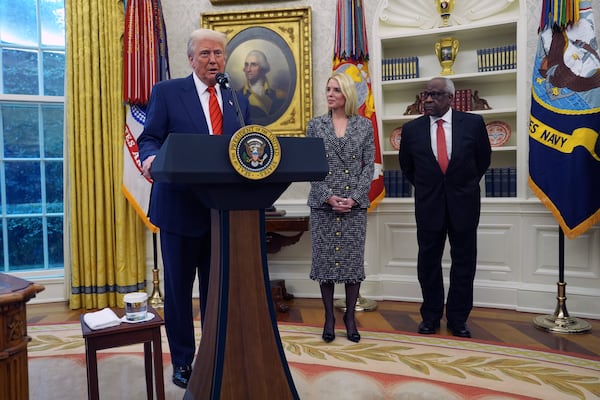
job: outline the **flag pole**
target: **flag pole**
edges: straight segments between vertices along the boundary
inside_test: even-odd
[[[564,232],[559,225],[559,280],[557,283],[558,289],[556,309],[553,315],[538,316],[534,318],[534,324],[541,329],[556,333],[571,334],[586,333],[591,330],[591,325],[586,321],[574,317],[570,317],[566,305],[566,284],[564,276]]]
[[[157,228],[150,221],[140,204],[149,204],[152,187],[151,182],[140,174],[142,167],[136,142],[143,129],[146,111],[145,107],[148,103],[152,87],[159,81],[170,78],[166,31],[160,0],[125,1],[125,16],[123,70],[123,97],[127,107],[127,114],[125,126],[126,135],[125,144],[126,160],[132,160],[132,162],[125,161],[123,181],[123,186],[126,197],[133,205],[153,234],[153,289],[149,299],[149,304],[156,308],[163,307],[164,303],[160,288],[160,283],[157,252]]]
[[[375,300],[364,298],[359,292],[355,307],[355,311],[372,311],[376,309],[378,304]],[[346,312],[345,298],[339,298],[334,303],[335,307],[339,309],[343,312]]]
[[[164,301],[162,295],[160,291],[160,282],[158,265],[157,248],[157,233],[153,231],[152,235],[153,241],[153,290],[149,300],[150,305],[151,305],[155,308],[160,308],[164,307]]]

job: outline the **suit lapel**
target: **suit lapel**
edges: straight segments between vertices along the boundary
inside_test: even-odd
[[[230,132],[234,133],[239,126],[238,118],[237,113],[233,99],[232,92],[226,89],[221,89],[221,94],[223,105],[223,132]]]
[[[464,125],[464,116],[460,113],[454,110],[453,109],[452,116],[452,156],[449,164],[448,169],[452,163],[452,158],[459,157],[462,151],[463,138],[461,133],[465,130],[458,128]]]
[[[348,121],[347,130],[344,138],[337,138],[335,133],[331,134],[327,134],[327,132],[335,132],[332,119],[328,118],[325,122],[325,127],[324,131],[325,139],[329,142],[330,146],[334,151],[340,160],[344,160],[344,148],[347,141],[348,135],[350,134],[349,130],[351,125],[350,120]]]
[[[209,130],[201,103],[196,90],[192,75],[189,75],[183,82],[181,88],[181,96],[185,111],[189,116],[189,120],[192,121],[194,127],[194,131],[208,134]]]
[[[440,164],[438,164],[436,156],[433,152],[431,140],[430,121],[430,116],[422,116],[420,120],[420,126],[416,132],[423,132],[423,134],[418,136],[420,145],[424,146],[427,150],[426,149],[426,153],[430,155],[428,158],[430,162],[435,164],[436,166]]]

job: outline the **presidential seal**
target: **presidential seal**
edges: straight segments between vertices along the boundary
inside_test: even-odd
[[[265,178],[272,174],[279,164],[281,155],[281,150],[279,142],[276,136],[263,126],[255,125],[248,125],[238,130],[232,137],[229,144],[229,157],[233,167],[239,174],[249,179],[258,180]]]

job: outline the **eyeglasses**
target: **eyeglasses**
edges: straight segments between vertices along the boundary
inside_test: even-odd
[[[450,94],[445,92],[433,91],[425,91],[421,93],[421,98],[424,99],[425,99],[431,96],[432,99],[434,100],[438,100],[442,98],[444,96],[450,96]]]
[[[224,56],[224,52],[221,50],[203,50],[198,53],[199,58],[203,59],[207,59],[209,58],[211,54],[213,54],[215,58],[221,58]]]

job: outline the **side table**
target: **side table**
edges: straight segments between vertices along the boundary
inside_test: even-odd
[[[23,400],[29,399],[28,362],[27,353],[27,346],[30,339],[27,332],[26,302],[44,289],[44,286],[27,281],[7,274],[0,273],[0,383],[0,399]]]
[[[304,232],[309,230],[309,216],[286,216],[285,211],[280,215],[267,215],[265,219],[266,243],[267,253],[276,253],[280,251],[283,246],[288,246],[297,243],[300,239]],[[271,297],[276,310],[280,312],[285,312],[289,311],[289,306],[283,301],[293,299],[293,295],[287,292],[285,285],[285,280],[281,279],[270,280],[271,292]],[[297,232],[290,236],[286,235],[282,235],[276,232]]]
[[[309,216],[284,216],[266,216],[265,223],[267,253],[276,253],[280,251],[282,247],[291,245],[298,242],[304,232],[309,230]],[[293,235],[289,236],[282,235],[275,232],[297,232]]]
[[[160,329],[164,322],[160,315],[149,305],[147,310],[155,316],[152,320],[138,323],[122,323],[118,326],[96,330],[90,329],[83,320],[83,313],[80,318],[83,336],[85,340],[88,389],[88,400],[99,400],[99,394],[97,356],[97,351],[105,349],[143,343],[144,347],[145,375],[146,379],[147,399],[153,399],[152,361],[154,358],[154,373],[156,381],[156,393],[159,400],[165,400],[161,337]],[[124,314],[124,309],[112,309],[121,318]]]

